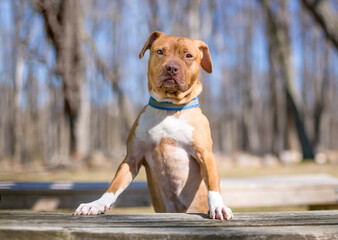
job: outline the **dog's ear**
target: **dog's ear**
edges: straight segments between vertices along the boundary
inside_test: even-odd
[[[149,36],[140,53],[139,54],[139,58],[141,59],[143,57],[146,50],[151,48],[151,46],[153,43],[159,36],[164,35],[164,33],[156,31],[154,32]]]
[[[202,41],[198,41],[200,42],[200,46],[199,48],[202,53],[201,65],[204,70],[208,73],[211,73],[212,71],[212,63],[210,54],[208,46]]]

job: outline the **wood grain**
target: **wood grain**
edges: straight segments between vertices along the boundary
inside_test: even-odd
[[[234,215],[234,220],[229,222],[224,222],[208,219],[206,215],[200,214],[108,214],[96,216],[74,216],[69,213],[51,212],[7,211],[0,210],[0,239],[61,239],[165,239],[277,239],[338,239],[338,211],[287,212],[263,213],[239,213]]]

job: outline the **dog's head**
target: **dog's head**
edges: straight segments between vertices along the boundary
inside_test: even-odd
[[[148,64],[148,88],[151,94],[159,101],[163,100],[170,101],[174,103],[185,103],[182,99],[191,100],[190,95],[198,95],[202,89],[201,83],[197,80],[199,72],[199,66],[201,65],[206,72],[211,73],[212,71],[212,64],[208,46],[202,41],[172,36],[159,32],[154,32],[149,37],[139,55],[139,59],[143,57],[146,50],[150,49],[150,56]]]

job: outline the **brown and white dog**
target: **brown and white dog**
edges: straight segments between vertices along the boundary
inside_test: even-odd
[[[127,155],[119,167],[109,187],[100,199],[89,203],[81,204],[75,211],[74,215],[92,215],[99,214],[109,209],[123,191],[130,183],[137,174],[142,164],[146,170],[148,186],[155,212],[180,212],[201,213],[209,211],[209,215],[211,219],[229,220],[233,218],[232,210],[224,205],[220,190],[220,181],[218,165],[212,152],[212,142],[209,123],[199,107],[197,96],[202,92],[202,84],[198,81],[199,69],[200,64],[207,73],[212,73],[212,64],[208,46],[201,41],[167,35],[160,32],[154,32],[149,37],[139,55],[141,59],[146,50],[150,49],[150,58],[148,64],[148,88],[151,98],[148,105],[141,111],[130,131],[127,143]]]

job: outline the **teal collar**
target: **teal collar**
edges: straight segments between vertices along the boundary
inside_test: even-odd
[[[196,97],[186,104],[176,105],[170,102],[160,102],[156,101],[153,97],[150,97],[149,102],[148,104],[152,107],[157,109],[164,110],[177,111],[190,109],[199,107],[199,101],[197,97]]]

